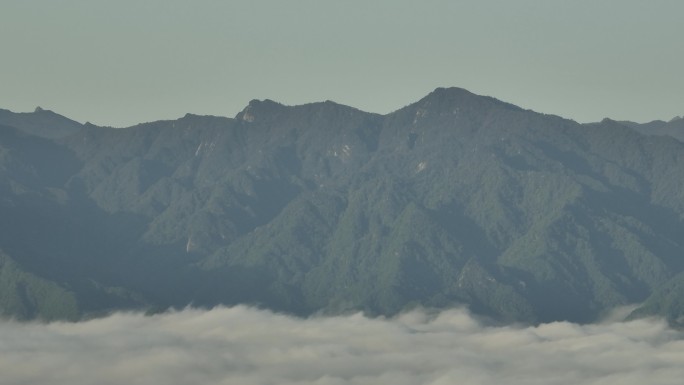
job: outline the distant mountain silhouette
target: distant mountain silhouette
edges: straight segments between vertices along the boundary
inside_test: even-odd
[[[503,322],[592,321],[614,306],[644,303],[631,317],[660,314],[677,324],[684,315],[684,304],[679,300],[684,284],[684,144],[670,135],[650,134],[673,122],[646,126],[608,120],[588,125],[531,111],[457,88],[439,88],[419,101],[387,115],[372,114],[329,101],[289,107],[270,100],[254,100],[234,118],[193,115],[117,129],[78,124],[53,113],[16,114],[0,110],[0,218],[0,313],[22,319],[75,319],[119,309],[161,310],[172,307],[246,303],[295,314],[358,311],[390,315],[415,306],[442,308],[461,305]]]
[[[81,129],[82,125],[79,123],[57,114],[51,111],[37,107],[33,113],[14,113],[8,110],[0,109],[0,125],[12,126],[33,135],[41,137],[54,139],[64,137],[73,134]]]
[[[684,119],[680,117],[676,117],[667,122],[658,120],[643,124],[626,121],[622,123],[646,135],[670,136],[684,142]]]

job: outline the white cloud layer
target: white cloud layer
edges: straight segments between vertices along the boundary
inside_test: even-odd
[[[417,310],[392,319],[370,318],[359,315],[300,319],[239,306],[206,311],[188,310],[160,315],[120,314],[78,323],[52,323],[48,324],[0,322],[0,383],[8,385],[152,384],[311,385],[385,384],[402,385],[505,384],[548,385],[593,384],[597,385],[664,384],[680,385],[684,374],[684,335],[655,320],[585,325],[560,322],[532,327],[485,327],[464,310],[451,310],[432,315]]]

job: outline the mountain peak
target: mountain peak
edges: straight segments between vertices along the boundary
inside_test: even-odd
[[[265,122],[272,121],[277,119],[282,121],[289,119],[299,120],[300,119],[321,119],[325,120],[346,119],[350,116],[358,114],[370,114],[349,106],[341,104],[328,100],[321,102],[316,102],[291,106],[284,105],[269,99],[259,100],[254,99],[240,112],[236,115],[235,119],[250,122]]]
[[[265,116],[271,116],[275,113],[281,112],[286,106],[269,99],[260,100],[254,99],[249,102],[249,103],[241,112],[236,115],[235,119],[249,122],[253,122],[260,119]]]
[[[519,107],[488,96],[483,96],[475,94],[465,89],[457,87],[439,87],[420,100],[408,107],[418,108],[436,113],[452,112],[456,110],[462,111],[467,110],[481,110],[490,108],[496,106],[511,109],[520,109]]]
[[[41,137],[54,139],[70,135],[79,130],[82,126],[81,124],[49,110],[44,109],[38,106],[33,112],[23,112],[17,113],[7,110],[0,110],[0,124],[11,126],[21,130],[29,134]]]
[[[465,89],[457,87],[438,87],[421,100],[434,101],[460,101],[469,99],[474,98],[484,98]]]
[[[438,87],[429,94],[428,93],[428,97],[437,97],[439,98],[443,97],[466,96],[476,96],[476,95],[465,89],[458,87]]]

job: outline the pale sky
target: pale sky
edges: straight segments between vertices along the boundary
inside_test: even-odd
[[[22,113],[40,106],[82,122],[88,121],[99,125],[126,126],[141,122],[182,117],[186,113],[234,116],[252,99],[272,99],[288,105],[331,100],[370,112],[387,113],[420,99],[436,87],[457,86],[544,113],[555,114],[582,122],[597,121],[605,117],[643,122],[684,115],[684,0],[336,0],[114,0],[0,0],[0,107]]]

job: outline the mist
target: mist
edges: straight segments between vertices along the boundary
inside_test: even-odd
[[[192,309],[150,316],[134,313],[118,313],[107,317],[76,323],[25,323],[6,321],[0,323],[0,377],[2,384],[153,384],[295,384],[300,385],[393,384],[397,385],[510,384],[568,385],[573,384],[619,385],[632,384],[680,384],[684,374],[684,342],[682,333],[671,329],[663,321],[651,319],[628,322],[607,321],[599,324],[583,325],[562,322],[530,326],[486,326],[462,308],[435,313],[417,310],[392,318],[368,318],[361,314],[301,319],[243,306],[209,310]]]

